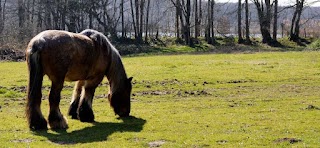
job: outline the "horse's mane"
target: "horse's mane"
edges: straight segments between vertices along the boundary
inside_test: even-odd
[[[111,43],[107,37],[103,34],[95,30],[89,29],[85,30],[79,33],[87,36],[95,42],[95,46],[101,46],[99,47],[103,52],[103,54],[105,54],[109,55],[107,60],[108,64],[107,70],[106,71],[106,75],[110,84],[110,87],[111,93],[115,93],[123,84],[127,77],[124,67],[122,63],[121,57],[118,51]]]

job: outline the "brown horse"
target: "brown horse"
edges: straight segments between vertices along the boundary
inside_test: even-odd
[[[130,96],[132,87],[131,83],[132,77],[128,78],[121,60],[119,53],[106,37],[98,31],[88,29],[78,33],[73,33],[65,31],[52,30],[48,30],[40,33],[30,41],[26,50],[26,56],[29,72],[29,80],[27,98],[26,114],[29,126],[31,130],[47,129],[47,122],[43,116],[40,108],[42,95],[41,90],[42,86],[43,76],[47,75],[52,82],[49,97],[49,103],[50,107],[48,120],[49,124],[52,129],[64,129],[68,128],[66,120],[60,111],[59,104],[64,81],[77,81],[75,85],[69,110],[69,115],[74,119],[78,119],[83,122],[94,122],[94,116],[92,106],[93,97],[96,88],[106,75],[110,85],[108,97],[111,106],[116,114],[122,117],[129,116],[130,112]]]

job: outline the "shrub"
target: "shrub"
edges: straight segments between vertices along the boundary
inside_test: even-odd
[[[307,49],[314,50],[319,50],[320,48],[320,39],[317,40],[313,42],[307,46]]]

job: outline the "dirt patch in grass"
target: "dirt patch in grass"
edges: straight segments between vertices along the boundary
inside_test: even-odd
[[[166,79],[162,81],[154,81],[154,82],[142,80],[143,81],[135,81],[134,79],[133,83],[134,85],[136,84],[140,84],[146,87],[147,88],[152,88],[152,86],[167,86],[180,85],[178,86],[187,85],[191,85],[195,86],[204,85],[202,86],[213,84],[220,84],[243,83],[253,83],[260,82],[252,79],[241,79],[237,80],[221,81],[212,82],[206,81],[199,82],[197,81],[181,81],[177,79],[172,79],[170,80]]]
[[[26,93],[27,91],[27,86],[17,86],[9,88],[14,91],[19,92]]]
[[[225,140],[220,140],[216,141],[218,144],[225,144],[229,141]]]
[[[253,83],[258,82],[258,81],[251,79],[245,80],[247,79],[241,79],[239,80],[222,81],[217,81],[217,83],[222,84],[223,84],[230,83],[228,84],[235,83],[233,84],[238,83]]]
[[[195,96],[203,96],[201,95],[207,96],[212,94],[205,90],[160,90],[162,91],[158,90],[151,90],[149,91],[139,91],[132,94],[135,98],[135,96],[140,96],[155,95],[159,96],[160,95],[172,95],[180,97]]]
[[[273,142],[278,143],[289,142],[291,144],[297,143],[302,141],[302,140],[295,138],[281,138],[276,140]]]
[[[140,84],[148,88],[151,88],[153,86],[163,86],[178,85],[189,84],[194,83],[196,82],[186,81],[180,81],[177,79],[164,79],[166,80],[158,81],[145,81],[147,80],[137,81],[135,80],[131,83],[134,84]]]
[[[11,90],[16,92],[25,93],[27,92],[27,86],[14,86],[9,88],[5,87],[1,87],[0,85],[0,89],[2,88],[7,90]],[[74,86],[65,85],[63,88],[64,89],[73,89]],[[42,90],[50,90],[51,87],[49,86],[44,86],[43,85]]]
[[[160,140],[151,142],[148,143],[149,147],[154,148],[155,147],[159,147],[163,145],[163,143],[164,145],[166,141],[164,140]]]
[[[18,143],[30,143],[34,140],[30,139],[14,139],[16,140],[12,140],[11,142]]]

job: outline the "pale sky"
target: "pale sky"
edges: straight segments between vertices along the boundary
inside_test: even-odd
[[[287,5],[294,4],[296,0],[278,0],[279,4],[279,5],[284,6],[282,5]],[[320,0],[304,0],[308,3],[313,3],[312,7],[313,6],[320,6]],[[232,2],[236,3],[239,1],[237,0],[215,0],[215,2]],[[250,2],[251,2],[251,0],[247,0]],[[243,1],[245,0],[241,0]]]

